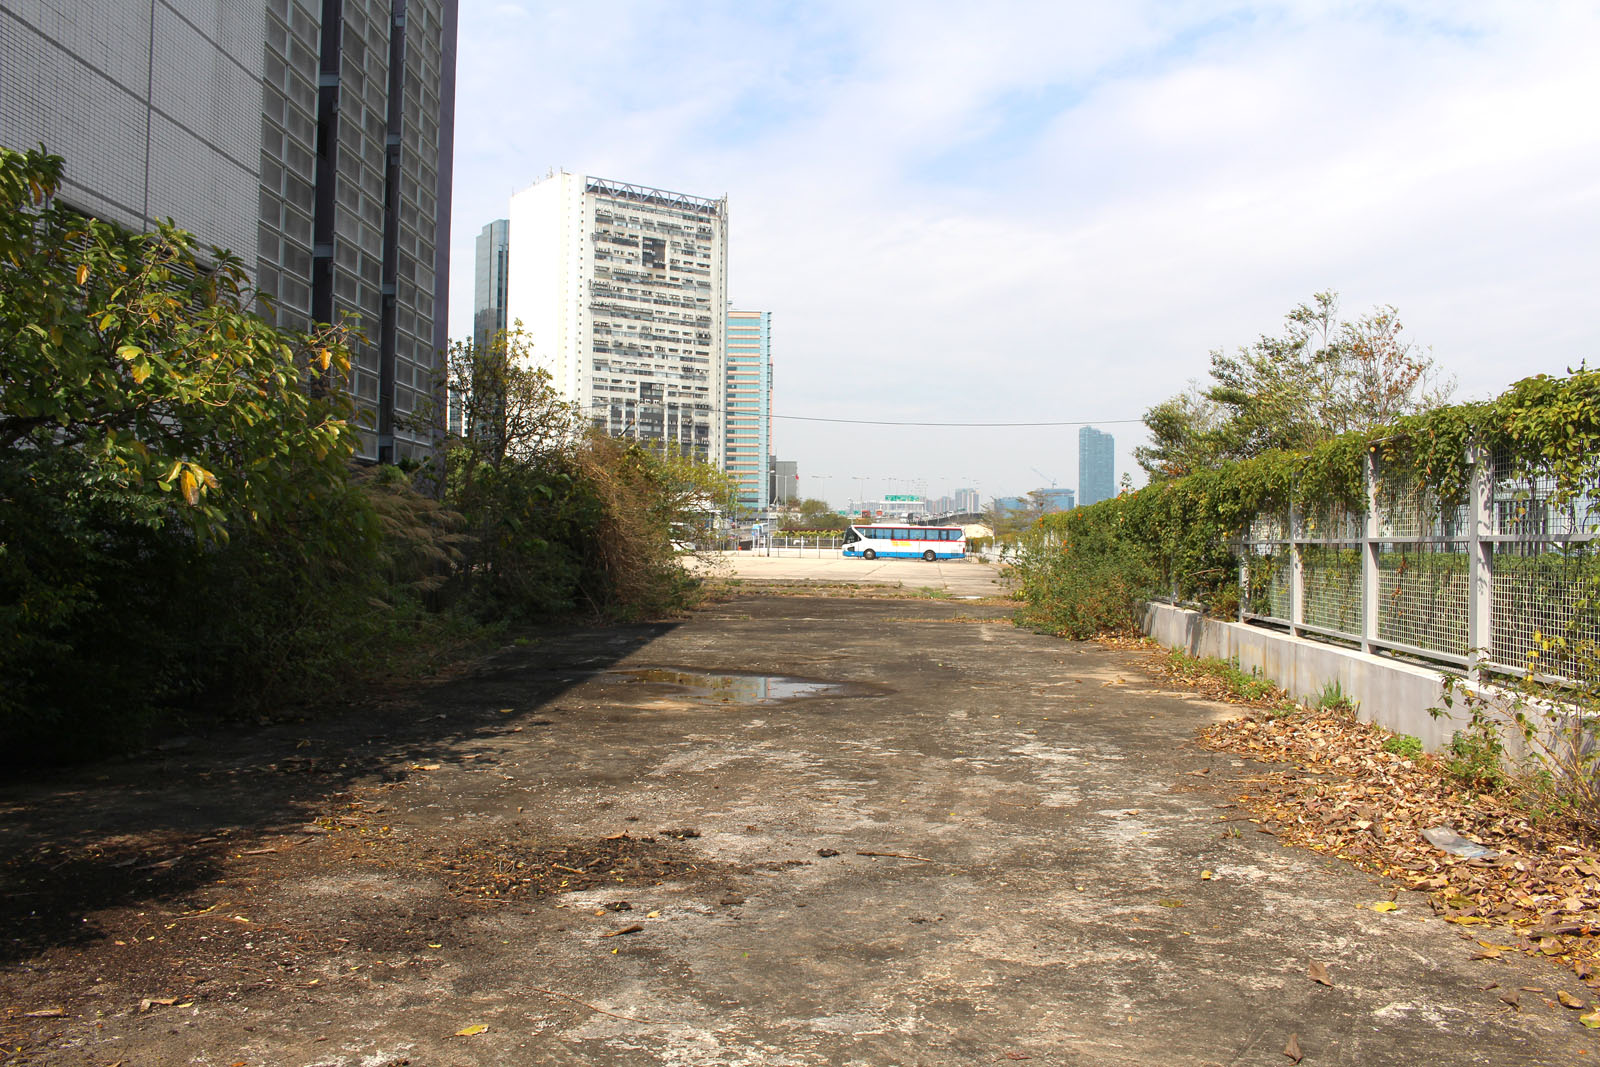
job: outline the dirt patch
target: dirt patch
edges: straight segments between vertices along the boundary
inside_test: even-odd
[[[482,947],[481,919],[499,909],[516,904],[546,908],[571,894],[604,889],[618,894],[601,909],[628,913],[627,891],[666,882],[728,884],[738,870],[702,859],[687,843],[700,835],[692,828],[563,840],[516,821],[456,843],[387,820],[395,816],[383,803],[347,802],[295,834],[233,843],[125,841],[62,859],[54,845],[6,862],[7,886],[33,887],[4,895],[8,910],[0,915],[21,963],[0,974],[0,1063],[26,1060],[29,1051],[57,1040],[71,1024],[102,1012],[157,1012],[204,1003],[239,1003],[282,991],[307,990],[357,974],[388,983],[423,977],[442,966],[443,954]],[[43,911],[28,911],[27,901],[49,902]],[[88,921],[65,918],[88,906]]]

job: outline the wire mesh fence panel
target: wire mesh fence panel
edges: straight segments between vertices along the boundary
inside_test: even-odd
[[[1291,606],[1290,592],[1291,572],[1290,549],[1288,545],[1256,545],[1247,557],[1249,580],[1243,597],[1245,613],[1287,622],[1290,618]]]
[[[1496,666],[1519,672],[1527,669],[1587,681],[1600,677],[1600,663],[1595,662],[1600,643],[1600,557],[1587,545],[1521,542],[1497,544],[1494,551],[1490,659]]]
[[[1586,496],[1565,497],[1559,492],[1555,478],[1546,472],[1519,472],[1504,453],[1492,457],[1492,488],[1491,492],[1492,528],[1497,535],[1537,540],[1564,539],[1591,535],[1600,530],[1600,509],[1593,498]]]
[[[1362,630],[1362,552],[1359,545],[1335,545],[1310,544],[1301,546],[1305,624],[1332,630],[1359,638]]]
[[[1477,645],[1486,647],[1491,669],[1521,671],[1533,666],[1541,675],[1600,681],[1600,498],[1563,493],[1551,473],[1517,468],[1504,456],[1490,456],[1486,467],[1462,484],[1467,500],[1446,503],[1437,491],[1400,467],[1375,463],[1369,489],[1376,508],[1370,528],[1363,510],[1335,504],[1258,514],[1233,543],[1249,578],[1240,594],[1244,613],[1262,621],[1301,624],[1336,640],[1345,637],[1461,666]],[[1470,618],[1471,592],[1475,584],[1490,594],[1480,631]],[[1369,552],[1376,565],[1376,604],[1366,605],[1363,566]],[[1293,619],[1294,558],[1299,554],[1300,619]],[[1376,626],[1366,633],[1369,606]],[[1477,550],[1486,541],[1490,555]]]
[[[1318,509],[1306,511],[1300,515],[1294,531],[1296,541],[1347,542],[1358,542],[1363,535],[1364,515],[1362,511],[1349,509],[1341,505],[1332,505]]]
[[[1378,548],[1378,639],[1454,656],[1467,655],[1468,559],[1464,543],[1385,543]]]
[[[1377,467],[1376,500],[1378,538],[1387,539],[1434,538],[1444,540],[1464,539],[1470,527],[1471,512],[1466,502],[1445,505],[1432,488],[1415,482],[1405,476],[1384,471],[1380,463]]]
[[[1251,522],[1244,533],[1243,539],[1246,543],[1256,545],[1267,545],[1286,542],[1291,538],[1286,515],[1271,513],[1263,513],[1257,515]]]

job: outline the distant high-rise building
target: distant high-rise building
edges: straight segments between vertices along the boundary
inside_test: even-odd
[[[735,482],[740,505],[762,513],[772,504],[771,485],[764,468],[771,453],[771,399],[772,377],[770,312],[729,310],[726,315],[725,470]]]
[[[973,488],[959,488],[954,491],[953,498],[954,512],[968,514],[976,514],[982,510],[980,497],[978,491]]]
[[[798,502],[798,465],[796,461],[784,461],[769,456],[769,471],[770,483],[769,490],[771,502],[776,505],[790,505]]]
[[[61,201],[86,213],[140,232],[169,216],[205,244],[225,247],[243,260],[278,325],[295,328],[355,318],[359,323],[349,387],[366,418],[360,454],[369,459],[419,458],[433,449],[433,432],[406,419],[438,386],[439,353],[445,349],[458,0],[32,0],[5,4],[0,16],[0,143],[21,150],[41,143],[67,160]]]
[[[473,334],[474,347],[483,352],[499,333],[507,329],[507,278],[509,222],[504,218],[485,225],[476,240]]]
[[[1091,427],[1081,427],[1079,437],[1079,482],[1078,491],[1081,505],[1087,506],[1115,496],[1115,447],[1113,435],[1105,433]]]
[[[716,466],[723,463],[724,428],[727,202],[558,171],[511,198],[507,317],[528,329],[536,361],[551,372],[554,386],[610,435],[669,444]]]
[[[1045,513],[1069,510],[1073,510],[1075,494],[1073,489],[1061,487],[1051,487],[1034,490],[1029,495],[1039,501]]]
[[[506,309],[509,244],[509,222],[501,218],[485,225],[476,239],[474,281],[473,348],[476,353],[485,353],[507,327]],[[456,387],[462,383],[457,382],[447,385],[447,430],[452,436],[464,433],[464,412],[467,397]]]

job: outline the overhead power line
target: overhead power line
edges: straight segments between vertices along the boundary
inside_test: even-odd
[[[965,422],[939,421],[898,421],[820,417],[772,414],[770,418],[797,421],[885,426],[924,427],[1060,427],[1142,423],[1143,419],[1111,419],[1031,422],[1027,421]]]

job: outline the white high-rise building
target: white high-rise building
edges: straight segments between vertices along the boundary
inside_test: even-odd
[[[550,371],[555,386],[613,436],[677,444],[684,451],[720,467],[724,460],[724,420],[727,200],[713,200],[559,171],[511,197],[507,319],[528,331],[537,363]]]

